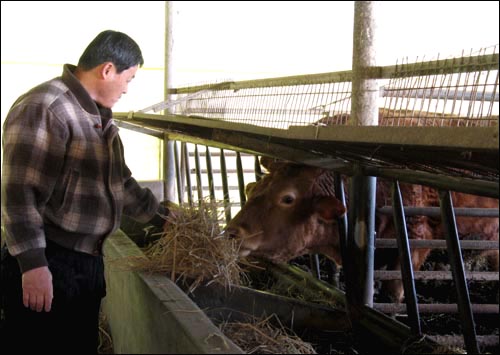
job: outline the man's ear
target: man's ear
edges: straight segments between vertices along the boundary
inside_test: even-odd
[[[98,70],[99,72],[100,77],[104,79],[108,78],[110,75],[114,73],[115,67],[113,63],[111,62],[105,62],[100,65]]]

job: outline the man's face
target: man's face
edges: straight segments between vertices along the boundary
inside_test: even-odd
[[[99,91],[99,96],[97,101],[103,106],[108,108],[112,108],[116,104],[123,94],[127,93],[128,85],[135,76],[138,69],[138,65],[129,68],[117,74],[116,67],[112,64],[106,74],[105,78]]]

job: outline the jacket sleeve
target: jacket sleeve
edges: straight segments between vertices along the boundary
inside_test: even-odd
[[[151,223],[158,227],[162,227],[169,212],[167,208],[161,205],[150,189],[148,188],[141,187],[132,174],[125,162],[123,160],[123,167],[124,195],[124,208],[123,213],[137,221],[143,223]],[[123,145],[120,139],[119,141],[123,157]]]
[[[2,220],[6,233],[6,243],[10,254],[16,257],[21,267],[22,272],[38,267],[47,265],[44,252],[46,246],[43,225],[43,212],[51,195],[64,161],[65,151],[66,130],[63,125],[52,112],[41,105],[35,104],[14,106],[9,113],[3,127],[2,195]]]

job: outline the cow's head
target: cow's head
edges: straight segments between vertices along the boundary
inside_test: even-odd
[[[331,183],[325,180],[328,174],[327,170],[284,162],[276,162],[270,159],[262,158],[261,163],[269,172],[258,182],[249,184],[246,190],[248,197],[247,202],[236,216],[231,220],[226,229],[226,234],[241,241],[240,255],[245,256],[249,255],[260,256],[278,262],[284,262],[307,253],[320,253],[328,255],[339,261],[338,253],[339,245],[337,218],[343,215],[346,210],[344,205],[333,196],[332,187],[325,188],[325,183]]]

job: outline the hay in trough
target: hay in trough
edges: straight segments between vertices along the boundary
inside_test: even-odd
[[[253,318],[248,322],[227,322],[223,323],[219,326],[222,332],[244,351],[249,354],[316,354],[314,347],[309,343],[304,341],[291,330],[285,328],[279,321],[277,315],[272,315],[264,319]],[[274,322],[271,321],[274,317]]]
[[[133,265],[133,269],[147,272],[167,274],[174,282],[181,283],[188,287],[188,292],[192,292],[202,282],[210,283],[217,282],[226,287],[233,285],[240,285],[243,273],[238,263],[238,251],[239,243],[224,236],[219,223],[219,214],[215,202],[200,201],[198,206],[169,206],[176,218],[171,221],[160,234],[158,239],[154,241],[143,250],[146,258],[135,258],[129,261]]]

